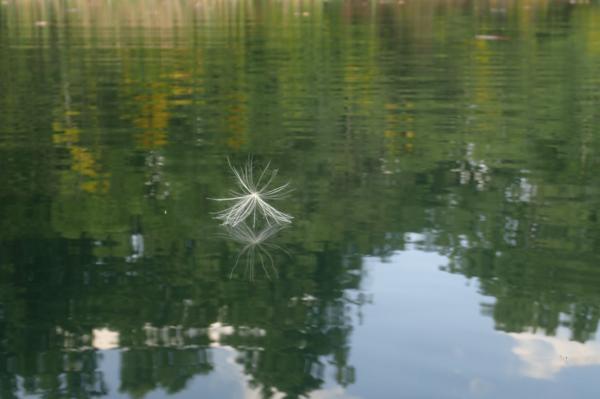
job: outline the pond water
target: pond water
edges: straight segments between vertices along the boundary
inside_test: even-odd
[[[3,0],[0,9],[0,398],[67,398],[354,398],[598,398],[600,367],[600,5],[582,1],[315,1]],[[286,228],[262,232],[263,223],[242,225],[249,231],[223,230],[214,214],[229,205],[208,199],[227,196],[236,184],[228,162],[239,168],[251,159],[257,169],[267,164],[279,170],[274,185],[289,183],[293,192],[272,204],[295,218]]]

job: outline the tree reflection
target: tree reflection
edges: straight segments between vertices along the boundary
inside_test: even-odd
[[[51,397],[89,397],[107,394],[105,378],[98,369],[104,347],[93,339],[95,330],[113,331],[121,348],[120,390],[138,397],[158,388],[173,392],[182,390],[194,376],[214,370],[211,346],[232,346],[244,371],[266,398],[277,391],[295,398],[322,387],[329,366],[340,384],[351,384],[357,376],[349,359],[354,312],[365,302],[360,293],[363,255],[387,256],[404,248],[407,233],[421,232],[426,238],[420,249],[443,253],[451,259],[445,270],[477,279],[481,292],[495,301],[481,306],[501,330],[513,332],[540,329],[551,336],[563,325],[581,343],[595,335],[600,317],[598,250],[600,243],[598,158],[600,139],[592,130],[598,123],[597,74],[600,13],[593,7],[585,15],[565,4],[535,6],[527,13],[517,6],[502,21],[516,36],[503,43],[475,40],[473,32],[496,30],[497,18],[462,2],[428,10],[384,4],[366,7],[330,2],[312,6],[309,14],[328,29],[312,29],[312,20],[291,8],[215,1],[215,6],[182,13],[183,2],[162,2],[166,12],[156,14],[129,1],[100,10],[84,1],[75,1],[82,17],[68,13],[57,1],[24,3],[23,14],[12,5],[0,15],[0,217],[0,397],[17,397],[22,390]],[[210,196],[227,191],[225,154],[244,160],[248,151],[271,160],[286,171],[298,191],[285,204],[298,221],[284,233],[276,229],[229,231],[241,248],[213,239]],[[274,238],[293,254],[280,268],[269,249]],[[257,269],[278,279],[229,279],[238,257],[236,273]],[[546,71],[541,85],[533,90],[537,70]],[[556,14],[573,23],[554,27]],[[34,25],[39,18],[49,21],[45,27]],[[526,58],[527,68],[513,63]],[[552,32],[550,42],[539,32]],[[116,23],[124,29],[103,29]]]
[[[210,358],[210,352],[205,348],[161,347],[148,347],[135,348],[122,352],[121,359],[120,391],[129,393],[133,398],[140,398],[159,387],[165,389],[169,393],[174,393],[184,389],[189,380],[195,375],[209,373],[213,368]]]
[[[117,344],[126,351],[121,352],[120,390],[138,398],[159,387],[173,393],[183,389],[193,376],[213,370],[210,347],[216,345],[237,348],[238,361],[255,385],[265,392],[283,391],[293,396],[306,394],[323,383],[325,364],[332,363],[340,382],[351,383],[354,371],[347,363],[349,351],[348,339],[352,329],[347,300],[341,295],[347,289],[357,288],[358,279],[353,282],[337,277],[347,269],[343,266],[335,267],[341,253],[324,254],[313,264],[303,261],[282,270],[277,281],[259,280],[252,283],[228,279],[231,258],[228,248],[221,256],[203,264],[192,261],[198,254],[186,248],[176,249],[167,256],[140,257],[135,264],[120,256],[105,256],[100,264],[93,252],[99,244],[90,239],[62,240],[55,242],[5,242],[1,253],[3,277],[2,302],[5,307],[1,334],[4,387],[16,398],[18,375],[24,378],[23,390],[59,397],[89,397],[106,394],[107,388],[98,369],[96,357],[103,355],[93,349],[108,349]],[[313,273],[330,268],[339,270],[316,280]],[[110,336],[110,331],[118,332],[118,339]],[[215,269],[209,266],[214,262],[221,266]],[[10,264],[20,265],[18,269],[11,269]]]

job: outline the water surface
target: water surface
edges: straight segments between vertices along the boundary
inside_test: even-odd
[[[4,0],[0,8],[0,397],[46,398],[263,398],[471,398],[597,398],[600,367],[600,219],[600,6],[583,2],[339,1],[54,1]],[[248,159],[280,169],[277,184],[289,181],[295,191],[277,206],[295,217],[292,224],[269,239],[270,273],[244,255],[231,274],[243,244],[227,237],[213,216],[223,205],[207,199],[226,195],[235,184],[227,164],[243,165]]]

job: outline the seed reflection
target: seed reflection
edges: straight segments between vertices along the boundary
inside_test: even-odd
[[[264,273],[267,279],[276,278],[278,277],[278,273],[272,253],[274,251],[279,251],[286,252],[283,248],[271,242],[276,235],[286,226],[282,225],[268,225],[260,229],[251,228],[247,223],[241,223],[235,226],[224,226],[226,237],[242,246],[237,256],[234,264],[228,277],[233,278],[239,265],[243,263],[243,276],[251,281],[255,278],[255,269],[258,265]]]

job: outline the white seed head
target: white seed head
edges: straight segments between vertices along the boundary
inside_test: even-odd
[[[276,224],[291,223],[293,217],[286,213],[279,211],[266,201],[277,200],[282,198],[289,193],[288,183],[281,186],[270,189],[269,188],[278,171],[276,169],[269,172],[269,164],[264,168],[256,181],[254,177],[252,160],[249,160],[245,167],[240,170],[235,169],[229,162],[229,165],[234,175],[239,191],[232,191],[232,196],[224,198],[216,198],[215,201],[228,201],[233,202],[233,205],[217,213],[216,218],[222,220],[222,224],[235,227],[244,221],[251,215],[253,219],[253,225],[255,225],[257,216],[262,216],[267,225]],[[263,183],[263,179],[267,180]]]

